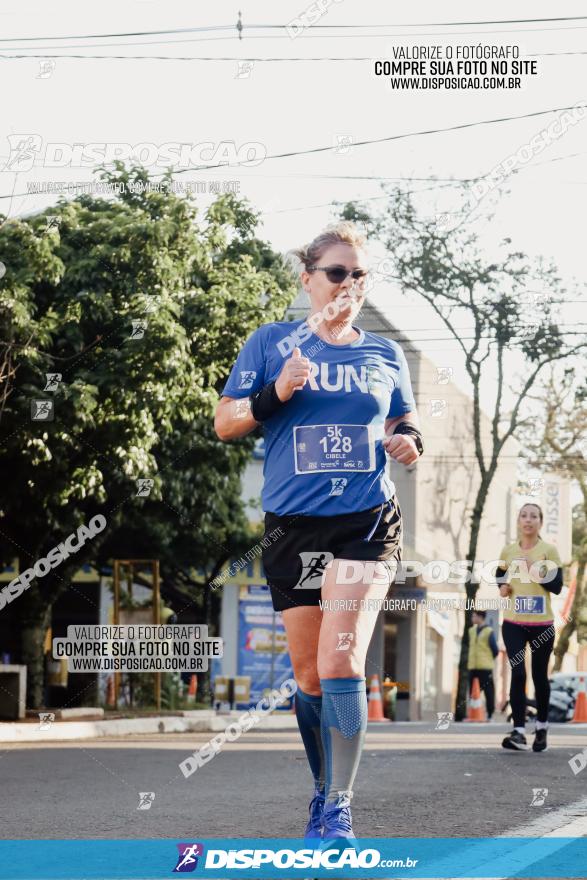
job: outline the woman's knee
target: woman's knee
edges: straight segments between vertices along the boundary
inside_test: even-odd
[[[356,677],[364,677],[364,662],[358,658],[348,655],[340,657],[330,657],[318,658],[318,672],[320,679]]]
[[[525,665],[522,663],[511,667],[511,680],[517,684],[525,683],[526,679],[526,672]]]
[[[320,678],[316,669],[308,669],[295,673],[294,675],[296,683],[303,693],[313,696],[320,696],[322,692],[320,682]]]

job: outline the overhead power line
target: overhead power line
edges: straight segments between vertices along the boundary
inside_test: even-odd
[[[274,39],[278,36],[290,36],[286,34],[252,35],[250,31],[260,30],[285,31],[291,27],[291,22],[284,24],[248,24],[244,27],[240,19],[233,24],[128,32],[120,32],[99,34],[51,35],[44,35],[33,37],[0,38],[0,44],[29,43],[44,41],[58,42],[63,40],[118,39],[129,37],[152,37],[187,34],[211,33],[221,31],[235,31],[234,36],[219,39],[241,39],[244,31],[248,39]],[[355,37],[355,34],[311,34],[308,32],[321,30],[334,31],[396,29],[434,27],[447,28],[467,26],[484,28],[490,25],[516,25],[582,21],[587,20],[587,16],[524,19],[442,22],[428,22],[353,24],[314,24],[307,28],[303,38],[315,37],[323,39],[342,38],[349,36]],[[413,34],[405,33],[362,34],[360,39],[436,35],[429,32],[417,31]],[[499,31],[497,33],[519,33],[525,30],[533,31],[582,29],[583,25],[571,28],[536,28]],[[463,35],[474,33],[496,33],[486,31],[456,32]],[[154,40],[153,43],[170,43],[183,41]],[[204,41],[210,38],[201,38],[194,41]]]
[[[275,178],[279,179],[288,178],[318,179],[390,181],[399,182],[435,182],[434,186],[408,191],[411,195],[465,183],[473,183],[484,179],[489,176],[490,172],[484,174],[468,178],[410,177],[390,177],[379,175],[340,175],[291,173],[272,175],[250,175],[255,178]],[[348,197],[343,200],[337,200],[315,205],[305,205],[286,208],[268,212],[261,212],[261,214],[306,210],[311,208],[328,207],[340,205],[342,201],[357,201],[361,202],[379,200],[388,196],[364,197]],[[542,162],[533,162],[512,173],[517,175],[524,171],[530,170],[548,164],[575,158],[585,155],[585,151],[549,159]],[[51,195],[48,193],[21,192],[12,194],[0,195],[0,199],[45,195]],[[206,169],[201,167],[200,172]]]
[[[161,40],[103,43],[86,43],[46,47],[48,49],[102,48],[134,46],[177,45],[187,43],[196,43],[238,40],[237,35],[230,36],[206,37],[197,37],[175,40]],[[358,35],[354,33],[344,34],[313,34],[309,32],[314,27],[307,29],[302,35],[304,40],[313,39],[325,40],[344,39],[402,39],[408,37],[421,37],[435,36],[441,38],[450,35],[445,32],[434,32],[382,33]],[[146,59],[175,60],[201,60],[197,57],[186,57],[150,55],[140,56],[122,55],[55,54],[51,55],[44,53],[42,57],[81,59],[117,59],[142,60]],[[449,36],[467,36],[481,34],[488,36],[496,34],[509,34],[553,32],[586,29],[587,26],[578,26],[574,28],[551,28],[486,31],[459,31]],[[247,41],[290,39],[287,34],[247,34]],[[357,57],[343,58],[333,57],[333,61],[343,60],[356,61],[373,60],[373,57]],[[2,55],[0,58],[9,59],[35,58],[39,56],[27,54],[28,55]],[[306,59],[301,57],[290,60],[305,60],[318,61],[331,59],[315,58]],[[32,45],[30,51],[44,50],[44,46]],[[27,47],[15,46],[10,48],[30,52]],[[281,60],[277,58],[259,58],[258,60]],[[538,55],[527,55],[526,57],[541,57]],[[3,47],[0,39],[0,49],[9,47]],[[557,54],[573,54],[571,53],[553,53]],[[236,60],[250,60],[238,58]]]
[[[522,24],[560,22],[587,20],[587,16],[557,17],[525,19],[445,22],[426,22],[358,24],[313,24],[311,29],[354,29],[397,27],[440,27],[488,25],[499,24]],[[207,32],[211,31],[237,29],[237,22],[233,24],[180,28],[160,30],[94,34],[57,36],[20,37],[0,38],[0,43],[13,42],[32,42],[40,40],[91,39],[99,39],[141,36],[147,36]],[[289,24],[247,24],[245,29],[267,29],[282,30],[287,28]]]
[[[42,54],[24,54],[12,55],[0,54],[0,59],[5,60],[43,59],[110,60],[159,60],[174,61],[221,62],[238,62],[242,61],[257,62],[369,62],[376,59],[370,56],[354,57],[291,57],[219,56],[176,56],[154,55],[128,55],[50,54],[44,53]]]
[[[536,53],[523,56],[527,58],[542,57],[565,56],[580,55],[586,55],[587,51],[568,51],[564,52],[554,52]]]
[[[587,108],[587,104],[576,104],[573,105],[511,116],[458,124],[441,128],[417,131],[354,142],[351,147],[356,147],[381,143],[385,143],[397,140],[467,129],[479,126],[491,125],[528,118],[532,118],[572,109]],[[286,158],[301,155],[307,155],[339,149],[338,145],[334,144],[329,146],[317,147],[299,151],[289,151],[285,153],[271,155],[264,157],[264,161],[272,159]],[[206,168],[231,167],[246,165],[246,162],[237,162],[203,166]],[[184,173],[188,171],[201,170],[198,166],[180,169],[173,173]]]
[[[80,34],[61,36],[48,36],[0,38],[0,43],[27,42],[33,42],[41,40],[54,41],[70,39],[97,39],[116,38],[142,36],[165,35],[187,33],[194,33],[236,29],[236,22],[235,24],[211,26],[191,27],[161,30],[107,33],[97,34]]]
[[[64,53],[58,54],[17,54],[9,55],[0,53],[0,60],[51,59],[94,60],[155,60],[187,62],[229,62],[276,63],[285,62],[289,63],[306,62],[371,62],[377,60],[377,56],[275,56],[178,56],[147,54],[141,55],[87,54]],[[537,53],[525,55],[524,58],[532,58],[556,56],[586,55],[586,51],[569,52]],[[43,47],[32,47],[36,50]]]
[[[460,124],[443,128],[411,132],[353,143],[351,147],[362,146],[408,138],[452,131],[462,130],[475,127],[537,117],[567,110],[587,107],[586,103],[567,106],[513,116]],[[338,149],[338,145],[332,145],[325,147],[319,147],[267,156],[262,160],[292,157],[330,151]],[[221,168],[238,167],[247,166],[245,161],[234,163],[219,163],[215,165],[196,166],[180,169],[174,169],[173,173],[178,174],[193,171],[203,171]],[[25,193],[0,194],[0,199],[43,195],[42,193]],[[565,157],[556,157],[541,164],[557,161],[567,158],[572,158],[582,154],[578,153]],[[488,174],[473,179],[480,180],[490,175]],[[366,201],[371,199],[360,199]]]

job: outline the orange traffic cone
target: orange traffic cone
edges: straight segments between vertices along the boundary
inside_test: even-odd
[[[586,690],[585,677],[581,676],[579,680],[579,692],[578,690],[575,706],[574,715],[571,723],[583,723],[587,722],[587,695]]]
[[[379,681],[377,674],[374,674],[371,679],[368,701],[368,721],[384,722],[390,720],[384,717],[382,699]]]
[[[468,705],[468,713],[465,721],[470,722],[486,722],[486,715],[481,696],[480,686],[478,678],[475,677],[472,684],[471,693]]]
[[[197,678],[196,674],[192,674],[190,681],[187,698],[189,702],[195,702],[196,698],[197,688]]]

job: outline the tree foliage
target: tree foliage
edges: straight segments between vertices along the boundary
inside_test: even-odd
[[[107,529],[43,578],[37,578],[11,605],[23,638],[20,660],[28,663],[34,705],[40,700],[39,655],[51,605],[70,585],[71,576],[85,561],[104,566],[112,557],[160,558],[164,594],[177,610],[189,606],[203,608],[204,586],[224,562],[250,546],[251,535],[240,500],[240,475],[249,456],[254,438],[230,445],[217,441],[212,422],[217,396],[246,337],[260,324],[279,319],[296,293],[293,277],[278,255],[254,234],[258,216],[244,200],[220,195],[201,217],[194,203],[174,193],[168,175],[159,191],[151,189],[145,169],[119,165],[102,177],[122,190],[114,200],[84,195],[27,218],[4,220],[0,228],[0,253],[7,270],[0,282],[0,338],[3,385],[0,442],[3,491],[0,513],[0,559],[5,566],[18,555],[22,572],[99,512],[107,518]],[[50,399],[54,404],[53,420],[32,421],[31,401]],[[47,374],[62,374],[56,390],[46,390]],[[138,480],[151,480],[149,495],[138,495]],[[142,329],[132,335],[135,321],[147,322]]]

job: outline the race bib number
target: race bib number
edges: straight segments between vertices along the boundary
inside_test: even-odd
[[[525,614],[545,614],[545,596],[517,596],[515,599],[514,609],[516,613]]]
[[[354,425],[311,425],[294,427],[294,443],[295,473],[301,474],[337,471],[366,472],[373,471],[375,467],[375,445],[370,426]]]

